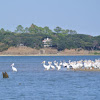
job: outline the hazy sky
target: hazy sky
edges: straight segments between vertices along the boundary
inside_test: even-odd
[[[79,33],[84,34],[94,35],[92,36],[100,35],[100,0],[0,0],[0,28],[4,28],[5,30],[10,29],[8,30],[14,31],[18,25],[22,25],[24,27],[30,27],[30,26],[32,23],[38,26],[44,27],[47,26],[51,29],[53,30],[56,26],[58,26],[64,29],[70,29],[75,30]]]

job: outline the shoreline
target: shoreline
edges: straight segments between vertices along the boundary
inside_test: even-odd
[[[38,50],[36,49],[24,46],[20,46],[22,47],[10,47],[8,50],[0,52],[0,56],[94,56],[92,55],[96,56],[94,55],[99,56],[100,54],[100,50],[98,51],[91,51],[85,50],[81,49],[83,50],[69,49],[71,50],[67,49],[66,49],[62,51],[57,51],[57,49],[51,48],[43,48]]]
[[[64,55],[60,54],[36,54],[32,55],[34,54],[26,55],[16,55],[12,54],[14,55],[8,54],[9,55],[5,54],[0,54],[0,56],[100,56],[100,55],[88,54],[85,55],[81,54],[80,55],[78,54],[71,55],[65,54],[66,55],[62,54]]]

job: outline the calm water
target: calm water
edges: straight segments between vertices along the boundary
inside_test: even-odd
[[[0,57],[0,100],[100,100],[100,72],[92,72],[70,71],[64,70],[56,71],[58,70],[45,71],[41,63],[43,60],[48,61],[53,61],[55,60],[59,62],[64,60],[66,61],[70,60],[73,61],[89,59],[94,60],[99,58],[100,60],[100,56],[59,56],[48,57],[50,56],[43,57],[45,56],[37,57],[38,56],[34,57],[28,56],[29,57],[20,56],[14,57],[10,56],[12,57]],[[3,79],[2,76],[2,71],[6,71],[8,73],[9,77],[8,79]],[[18,72],[12,72],[12,70],[10,66],[14,61],[15,65],[15,66],[18,70]]]

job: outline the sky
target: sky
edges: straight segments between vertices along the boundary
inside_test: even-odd
[[[14,31],[18,25],[22,25],[25,29],[25,27],[30,27],[32,23],[40,27],[44,27],[47,26],[52,30],[58,26],[62,28],[63,29],[68,29],[75,30],[80,34],[86,34],[94,36],[96,36],[100,35],[100,0],[0,0],[0,29],[3,28],[6,30],[8,29],[9,30]]]

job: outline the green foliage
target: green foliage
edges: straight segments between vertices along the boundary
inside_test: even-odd
[[[94,52],[94,55],[100,55],[100,53],[96,52]]]
[[[24,31],[24,33],[29,33],[29,28],[27,26]]]
[[[16,28],[15,32],[18,33],[24,33],[24,29],[23,29],[22,25],[18,25]]]
[[[43,28],[41,27],[35,26],[37,25],[32,24],[29,28],[27,26],[24,30],[23,26],[19,25],[17,26],[15,31],[17,32],[14,33],[8,30],[6,32],[2,27],[0,30],[0,51],[6,50],[7,49],[12,46],[17,46],[21,44],[24,44],[22,45],[27,46],[33,48],[39,49],[44,47],[42,40],[43,42],[44,38],[48,38],[52,39],[52,47],[55,48],[60,51],[66,49],[66,48],[69,49],[77,49],[75,48],[90,50],[100,50],[100,36],[93,37],[93,36],[82,34],[77,34],[77,32],[73,30],[65,29],[60,28],[62,27],[57,27],[53,30],[56,32],[52,32],[52,30],[50,30],[47,26]],[[19,34],[16,34],[17,33]]]
[[[29,26],[29,32],[32,33],[43,33],[43,28],[41,27],[35,26],[37,25],[32,24],[30,28]]]
[[[5,33],[5,31],[2,27],[0,31],[1,33]]]
[[[8,49],[9,47],[9,46],[3,43],[0,43],[0,52],[1,52]]]
[[[57,33],[61,33],[62,30],[61,27],[58,26],[53,30]]]
[[[52,32],[52,30],[48,29],[50,28],[46,26],[46,28],[45,26],[43,30],[44,32],[43,33],[51,34]]]

